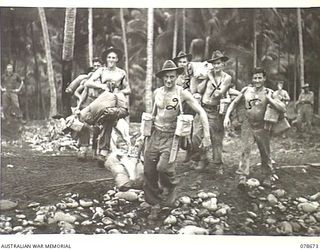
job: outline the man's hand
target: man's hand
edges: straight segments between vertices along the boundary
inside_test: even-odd
[[[1,92],[6,92],[7,91],[6,88],[1,88]]]
[[[229,117],[230,116],[225,116],[223,124],[224,128],[228,129],[228,127],[229,129],[231,125],[231,121]]]
[[[269,102],[271,99],[273,99],[273,92],[269,90],[268,91],[266,97]]]

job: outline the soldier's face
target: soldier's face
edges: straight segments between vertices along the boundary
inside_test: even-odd
[[[165,72],[163,76],[164,86],[169,89],[173,88],[175,86],[175,82],[177,78],[177,72],[175,71],[167,71],[169,72]]]
[[[115,66],[118,61],[118,57],[116,53],[112,52],[108,54],[106,59],[107,65],[108,67],[112,67]]]
[[[217,59],[219,60],[216,60],[212,62],[213,70],[215,72],[219,72],[223,69],[224,65],[223,61],[221,59]]]
[[[257,74],[253,74],[252,78],[252,82],[254,87],[259,88],[263,86],[265,82],[266,78],[263,74],[264,73],[255,73]]]
[[[13,66],[11,65],[7,65],[7,72],[10,74],[14,73],[13,72]]]
[[[98,69],[100,66],[101,68],[101,63],[99,62],[94,62],[93,65],[93,69],[94,71]]]
[[[180,58],[177,62],[178,67],[184,67],[185,69],[186,65],[187,67],[188,61],[186,57],[182,58]]]

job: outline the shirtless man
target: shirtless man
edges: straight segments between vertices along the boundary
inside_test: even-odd
[[[174,204],[176,193],[176,188],[177,182],[175,174],[175,163],[169,163],[169,159],[175,131],[176,127],[177,116],[180,114],[179,99],[183,102],[187,103],[195,112],[199,114],[204,130],[204,138],[201,145],[205,148],[210,146],[209,123],[205,112],[193,97],[191,93],[180,86],[176,86],[175,82],[179,74],[183,73],[183,68],[177,67],[172,60],[167,60],[164,64],[161,71],[155,75],[163,80],[164,86],[155,90],[154,95],[155,104],[153,116],[154,118],[154,130],[147,143],[144,155],[144,190],[146,202],[152,205],[151,212],[149,219],[156,219],[161,205],[170,206]]]
[[[119,95],[129,95],[131,92],[130,87],[126,79],[126,73],[124,70],[117,67],[117,63],[122,57],[122,51],[113,47],[109,47],[102,55],[102,60],[105,62],[106,66],[102,67],[95,71],[88,81],[83,85],[86,87],[99,89],[110,92],[115,93]],[[98,162],[101,167],[110,151],[110,142],[112,129],[116,124],[118,119],[116,119],[112,122],[109,120],[102,123],[102,129],[99,135],[99,139],[97,157]],[[101,79],[101,82],[97,81],[97,79]]]
[[[208,79],[201,82],[198,86],[198,92],[203,95],[202,98],[202,105],[207,114],[209,122],[210,128],[210,133],[213,150],[213,160],[214,168],[217,172],[217,174],[222,175],[223,173],[222,150],[222,144],[224,136],[223,120],[223,116],[219,114],[220,100],[225,98],[227,92],[232,86],[231,80],[231,76],[223,71],[224,66],[224,62],[228,60],[229,58],[225,56],[218,50],[213,52],[212,59],[206,61],[212,64],[213,68],[208,74]],[[198,169],[204,168],[209,165],[204,162],[203,155],[201,161],[200,161]]]
[[[187,54],[181,51],[180,51],[176,57],[172,59],[178,67],[183,67],[184,69],[183,73],[179,75],[177,81],[176,79],[176,84],[190,91],[190,85],[192,74],[192,69],[190,63],[192,56],[191,54]]]
[[[250,86],[243,88],[240,95],[236,97],[230,105],[224,119],[224,127],[227,128],[231,126],[230,115],[243,98],[245,102],[245,113],[247,120],[252,132],[260,153],[262,170],[264,179],[262,183],[266,186],[271,186],[273,166],[270,156],[270,137],[269,133],[265,128],[265,123],[264,118],[268,103],[281,113],[286,112],[285,104],[273,97],[272,90],[263,86],[266,80],[266,72],[261,68],[255,68],[252,73],[252,79],[253,87]],[[243,185],[246,181],[246,177],[251,173],[248,165],[245,165],[243,170],[240,174],[240,180],[239,184]]]

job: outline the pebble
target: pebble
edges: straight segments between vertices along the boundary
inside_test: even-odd
[[[203,202],[202,205],[202,206],[210,211],[216,211],[218,208],[217,203],[217,199],[215,198],[211,198],[208,200]]]
[[[30,208],[34,208],[40,206],[40,203],[36,202],[33,202],[29,204],[28,207]]]
[[[120,199],[123,199],[129,201],[134,201],[138,199],[138,195],[134,192],[126,191],[128,192],[119,192],[115,194],[115,198],[116,197]]]
[[[316,211],[319,206],[319,203],[315,202],[306,202],[298,204],[298,206],[297,206],[299,210],[303,210],[304,212],[311,213]]]
[[[320,201],[320,192],[317,192],[317,193],[311,196],[310,195],[310,200],[315,201],[317,200]]]
[[[259,180],[258,180],[254,178],[249,178],[251,179],[248,179],[246,183],[247,183],[248,186],[252,188],[252,187],[256,187],[260,186],[260,184]]]
[[[204,192],[201,192],[197,194],[197,197],[203,199],[205,199],[209,198],[208,194]]]
[[[257,214],[251,211],[247,211],[247,214],[252,218],[257,218]]]
[[[187,196],[182,196],[184,197],[180,197],[179,200],[182,204],[190,204],[191,202],[191,198]]]
[[[208,235],[209,233],[209,231],[207,229],[195,226],[189,225],[186,226],[182,228],[178,231],[178,234],[197,235]]]
[[[301,203],[305,203],[308,202],[308,199],[307,199],[303,197],[299,197],[295,199],[297,200],[297,201]]]
[[[173,225],[177,223],[177,218],[175,216],[171,215],[170,215],[164,220],[164,224],[168,224]]]
[[[96,228],[95,231],[96,234],[106,234],[107,233],[105,229],[100,228]]]
[[[293,232],[299,232],[301,229],[301,225],[299,223],[295,222],[290,222],[291,226],[292,226]]]
[[[21,219],[25,219],[26,217],[26,215],[22,214],[18,214],[17,213],[16,218]]]
[[[278,203],[278,199],[272,194],[269,194],[267,197],[267,199],[271,206],[273,206],[277,204]]]
[[[112,229],[108,231],[108,234],[120,234],[122,233],[118,230],[116,229]]]
[[[0,200],[0,211],[4,211],[13,209],[17,207],[19,205],[17,204],[19,203],[8,200]]]
[[[269,224],[275,224],[277,221],[275,219],[271,218],[267,218],[266,222]]]
[[[274,190],[272,193],[278,198],[284,197],[286,193],[284,189],[276,189],[278,190]]]
[[[284,221],[280,223],[277,231],[281,234],[287,235],[291,235],[293,233],[293,229],[291,224],[287,221]]]
[[[89,207],[93,205],[93,201],[90,199],[80,199],[79,202],[80,206],[85,207]]]

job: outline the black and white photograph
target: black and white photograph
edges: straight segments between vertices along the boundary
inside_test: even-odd
[[[107,3],[99,7],[87,2],[87,6],[36,6],[14,5],[0,6],[1,90],[1,158],[0,207],[0,247],[4,249],[43,248],[76,248],[60,241],[36,247],[14,243],[12,235],[70,235],[83,235],[90,241],[102,235],[121,234],[123,238],[134,235],[138,239],[144,235],[180,235],[209,238],[213,244],[215,237],[246,239],[251,236],[269,236],[268,240],[306,236],[308,240],[295,245],[296,249],[320,247],[320,6],[221,7],[183,6],[133,6],[109,7]],[[2,239],[9,240],[8,244],[2,244]]]

